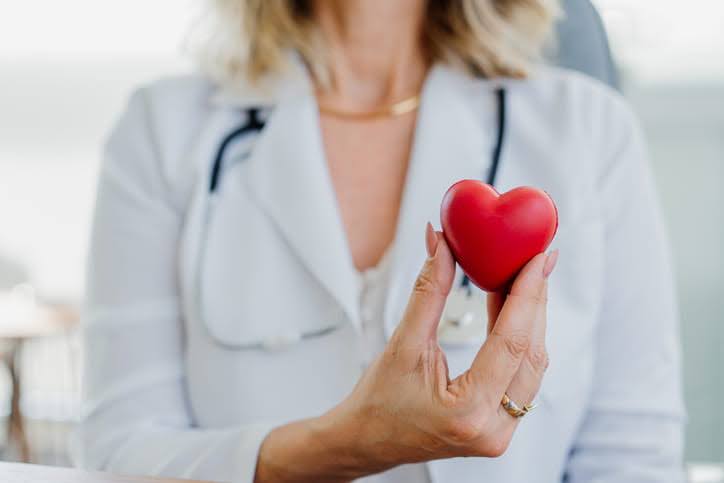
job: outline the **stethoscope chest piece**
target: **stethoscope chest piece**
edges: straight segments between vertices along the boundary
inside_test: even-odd
[[[482,344],[487,336],[487,315],[485,294],[480,291],[458,286],[453,289],[448,297],[438,329],[438,340],[441,344],[449,346],[469,346],[475,344]]]

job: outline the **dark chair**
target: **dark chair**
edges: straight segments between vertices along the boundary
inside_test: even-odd
[[[578,71],[593,77],[615,88],[619,89],[619,77],[612,57],[606,32],[599,14],[589,0],[562,0],[562,6],[565,16],[560,22],[557,28],[557,47],[551,58],[552,63],[560,66]]]

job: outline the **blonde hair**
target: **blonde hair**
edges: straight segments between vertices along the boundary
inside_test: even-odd
[[[297,51],[317,81],[326,84],[328,77],[324,41],[314,20],[311,0],[207,0],[207,6],[196,34],[203,33],[203,37],[191,36],[194,53],[204,71],[221,83],[233,83],[243,80],[255,82],[264,77],[284,70],[291,51]],[[531,62],[539,58],[558,12],[558,0],[428,0],[423,36],[431,61],[441,61],[464,69],[473,74],[490,78],[499,77],[523,78],[527,75]]]

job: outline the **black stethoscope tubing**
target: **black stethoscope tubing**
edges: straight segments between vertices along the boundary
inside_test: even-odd
[[[225,136],[221,142],[214,158],[209,177],[209,181],[208,190],[209,194],[214,194],[218,188],[221,177],[225,154],[227,150],[233,142],[239,140],[247,134],[261,131],[265,127],[265,122],[259,119],[259,108],[251,108],[247,110],[247,120],[243,125],[235,129]]]
[[[258,133],[265,127],[265,121],[260,118],[260,108],[248,108],[246,112],[246,121],[240,126],[228,133],[222,140],[213,159],[213,163],[209,173],[207,189],[209,198],[213,199],[218,192],[224,165],[226,152],[233,143],[241,140],[249,134]],[[495,93],[497,102],[497,134],[492,155],[491,162],[486,181],[489,185],[494,186],[498,173],[505,143],[507,116],[507,98],[505,88],[498,88]],[[263,349],[274,348],[269,343],[233,344],[227,343],[210,332],[208,334],[221,346],[230,350],[247,349]],[[300,334],[299,338],[320,336],[331,332],[336,327],[328,327],[312,333]],[[460,285],[461,289],[466,290],[469,295],[472,289],[469,277],[464,275]],[[202,295],[199,291],[197,295],[197,303],[201,305]],[[205,243],[201,242],[200,252],[205,252]],[[203,318],[202,309],[199,305],[199,317]],[[207,211],[206,221],[207,225],[211,215]],[[197,280],[197,289],[200,290],[200,280]],[[197,268],[198,275],[201,268],[199,264]],[[204,255],[200,255],[199,263]],[[248,151],[244,157],[249,156]]]
[[[239,140],[247,134],[261,131],[266,123],[259,118],[259,108],[251,108],[247,110],[247,118],[244,124],[227,134],[221,142],[214,158],[210,173],[209,180],[208,190],[210,194],[215,193],[219,185],[226,151],[234,141]],[[505,140],[506,129],[507,99],[505,88],[500,88],[496,90],[497,108],[497,121],[498,128],[495,146],[493,151],[490,168],[486,183],[494,187],[499,167]]]
[[[496,90],[497,106],[498,128],[496,141],[491,160],[491,164],[486,182],[490,185],[494,187],[499,169],[500,163],[502,156],[502,151],[505,143],[507,108],[507,98],[505,89],[500,88]],[[464,275],[460,285],[464,289],[470,292],[471,288],[471,282],[468,276]]]

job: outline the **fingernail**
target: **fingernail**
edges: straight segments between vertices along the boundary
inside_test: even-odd
[[[548,278],[553,271],[556,265],[558,258],[559,251],[560,250],[556,249],[549,253],[546,259],[543,269],[543,274],[544,278]]]
[[[438,242],[438,238],[430,222],[428,222],[426,228],[426,247],[429,258],[434,258],[436,254],[437,250]]]

